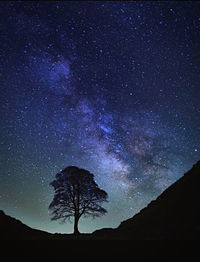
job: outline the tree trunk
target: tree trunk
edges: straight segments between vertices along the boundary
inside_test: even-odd
[[[75,215],[74,218],[74,235],[78,235],[79,233],[78,226],[78,222],[79,218],[78,215]]]

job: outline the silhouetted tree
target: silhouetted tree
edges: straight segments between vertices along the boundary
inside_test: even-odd
[[[49,208],[52,212],[53,217],[50,219],[53,220],[62,219],[64,223],[68,218],[74,217],[74,234],[78,234],[78,224],[79,220],[82,215],[86,217],[88,216],[97,217],[106,213],[107,211],[101,206],[102,202],[107,201],[107,193],[103,190],[98,187],[94,180],[94,175],[88,171],[74,166],[69,166],[56,175],[56,178],[49,184],[54,187],[55,192],[53,200],[49,206]]]

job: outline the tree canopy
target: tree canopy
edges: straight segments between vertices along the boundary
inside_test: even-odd
[[[49,206],[49,208],[52,212],[52,220],[62,219],[63,223],[64,222],[74,216],[74,234],[79,233],[78,228],[78,222],[81,216],[87,217],[89,216],[94,217],[98,217],[108,212],[101,206],[103,202],[107,202],[108,195],[104,190],[100,189],[94,180],[94,175],[88,171],[74,166],[69,166],[60,172],[56,174],[55,180],[54,180],[49,184],[54,187],[55,192],[53,200]]]

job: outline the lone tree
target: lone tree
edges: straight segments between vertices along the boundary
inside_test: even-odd
[[[107,193],[103,190],[98,187],[94,180],[94,175],[88,171],[74,166],[69,166],[56,175],[56,178],[49,184],[54,187],[55,192],[53,200],[49,206],[49,208],[52,212],[52,216],[51,220],[62,219],[62,223],[74,216],[74,234],[79,234],[78,228],[78,224],[79,220],[82,215],[86,217],[88,216],[97,217],[106,213],[107,212],[101,205],[103,201],[107,202]]]

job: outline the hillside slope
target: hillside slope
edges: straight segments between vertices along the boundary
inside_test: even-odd
[[[53,235],[53,234],[39,230],[33,229],[28,226],[24,224],[20,221],[14,218],[7,215],[1,210],[0,211],[0,240],[5,240],[32,239],[51,239]]]
[[[200,203],[199,205],[200,198],[200,160],[193,166],[193,168],[177,181],[165,190],[157,199],[153,201],[145,208],[141,210],[138,214],[127,220],[122,222],[118,228],[114,229],[104,229],[96,231],[93,234],[97,237],[116,239],[133,239],[131,240],[147,239],[200,239]]]
[[[162,240],[184,239],[182,240],[200,239],[200,206],[199,202],[200,196],[200,160],[193,167],[193,168],[177,181],[169,187],[155,200],[131,218],[121,223],[119,227],[115,229],[109,228],[102,229],[95,231],[91,234],[81,234],[78,239],[86,239],[90,240],[101,239],[119,239],[140,240],[149,239]],[[53,234],[39,230],[33,229],[16,219],[6,215],[3,211],[0,210],[0,240],[11,239],[33,239],[37,240],[42,239],[56,239],[71,240],[76,238],[71,234]]]

